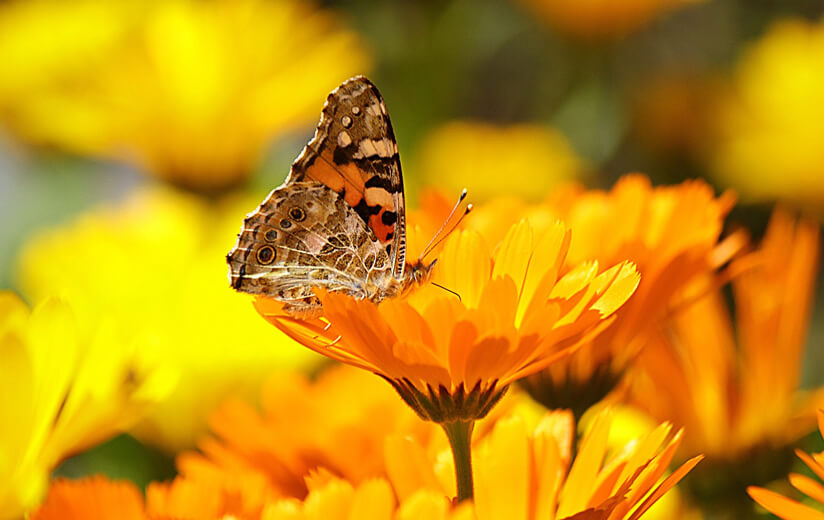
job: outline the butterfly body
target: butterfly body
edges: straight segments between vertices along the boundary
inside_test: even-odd
[[[426,281],[431,267],[420,262],[406,264],[405,201],[397,146],[384,102],[374,85],[362,76],[346,81],[328,96],[316,133],[294,163],[284,184],[271,192],[255,211],[247,216],[235,246],[227,257],[231,286],[240,291],[270,296],[285,302],[284,310],[300,317],[315,316],[321,313],[321,303],[314,290],[338,291],[375,302],[403,295],[413,287]]]

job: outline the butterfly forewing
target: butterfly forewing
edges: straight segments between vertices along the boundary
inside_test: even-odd
[[[322,183],[341,195],[372,231],[386,249],[391,259],[395,278],[401,279],[405,263],[405,210],[403,181],[397,145],[385,104],[377,88],[367,78],[357,77],[345,82],[328,96],[316,133],[294,163],[286,182],[311,181]]]
[[[271,296],[286,302],[285,309],[296,315],[304,316],[318,313],[321,305],[315,293],[316,287],[377,301],[399,295],[405,286],[405,211],[402,174],[394,135],[384,102],[375,86],[362,76],[345,82],[328,96],[316,133],[293,164],[289,175],[282,186],[272,191],[256,210],[247,216],[235,247],[227,257],[230,267],[230,282],[236,290]]]

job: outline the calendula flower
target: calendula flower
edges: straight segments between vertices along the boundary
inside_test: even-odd
[[[155,403],[168,393],[169,386],[164,374],[140,356],[133,343],[121,339],[111,332],[108,321],[103,319],[97,328],[87,329],[77,322],[68,303],[52,299],[44,301],[31,310],[15,294],[0,291],[0,379],[4,383],[0,395],[0,518],[16,518],[38,503],[45,489],[49,474],[64,458],[118,433],[135,421],[149,404]]]
[[[789,469],[791,444],[814,427],[816,409],[824,406],[824,392],[803,393],[800,388],[799,379],[819,251],[818,227],[807,220],[796,221],[784,212],[776,211],[773,216],[762,244],[755,252],[733,263],[733,270],[743,273],[732,281],[735,300],[735,322],[731,319],[721,294],[700,285],[692,289],[706,295],[674,316],[643,351],[640,360],[646,377],[636,379],[635,400],[658,419],[668,419],[690,431],[684,447],[686,454],[705,453],[709,461],[690,488],[700,500],[710,502],[724,496],[743,496],[744,486],[769,482],[783,475]]]
[[[550,408],[570,408],[579,416],[588,408],[606,396],[620,380],[627,365],[637,354],[656,322],[678,305],[677,295],[690,281],[713,271],[743,245],[743,235],[737,234],[719,242],[725,216],[732,206],[733,198],[728,193],[716,198],[711,187],[702,181],[690,181],[674,186],[652,187],[648,179],[638,174],[622,178],[609,192],[568,190],[563,198],[555,198],[539,209],[545,214],[554,214],[566,221],[572,231],[572,242],[562,272],[568,271],[585,258],[593,258],[606,265],[625,259],[632,261],[641,275],[640,285],[630,301],[620,310],[606,332],[595,338],[572,356],[525,380],[525,386],[536,399]],[[495,220],[484,214],[486,209],[480,206],[467,225]],[[537,210],[532,210],[538,221],[546,221],[547,217]]]
[[[322,294],[323,318],[300,320],[286,314],[278,300],[260,297],[255,302],[258,311],[270,322],[307,347],[330,358],[373,372],[387,380],[414,411],[423,419],[442,424],[459,458],[459,499],[471,497],[471,477],[468,446],[474,421],[485,416],[513,381],[548,366],[603,329],[610,315],[626,301],[638,284],[638,276],[633,265],[624,261],[602,271],[597,262],[583,262],[563,276],[558,276],[569,249],[570,233],[562,223],[556,223],[538,237],[534,236],[531,226],[525,221],[513,226],[493,255],[478,234],[466,230],[452,235],[444,248],[434,269],[433,283],[414,292],[410,298],[387,300],[378,305],[337,293]],[[457,294],[446,292],[435,283]]]
[[[662,424],[643,437],[632,440],[614,453],[608,454],[608,442],[612,413],[607,410],[600,413],[578,444],[577,453],[573,458],[575,427],[572,414],[567,411],[549,412],[531,429],[520,416],[513,415],[498,422],[493,431],[475,446],[475,495],[473,507],[478,520],[503,518],[522,519],[565,519],[569,518],[620,519],[639,518],[701,460],[700,456],[688,461],[667,477],[668,467],[682,439],[682,431],[672,434],[670,425]],[[427,460],[427,456],[413,441],[391,437],[387,442],[387,464],[391,469],[390,478],[401,501],[405,502],[421,489],[450,493],[449,489],[442,488],[441,482],[447,482],[438,473],[453,471],[451,467],[435,462],[427,466],[416,461]]]
[[[80,520],[113,518],[128,520],[200,520],[207,519],[240,520],[345,520],[349,519],[370,520],[410,520],[424,518],[431,520],[474,520],[471,509],[468,505],[453,510],[446,498],[433,492],[421,491],[405,503],[398,505],[390,485],[383,479],[372,479],[357,485],[329,476],[310,480],[311,489],[306,499],[269,499],[251,508],[244,508],[243,504],[250,494],[248,488],[233,496],[222,494],[200,483],[194,484],[177,479],[171,484],[152,483],[148,486],[145,502],[137,486],[127,481],[111,481],[104,477],[94,477],[76,481],[59,479],[51,486],[46,502],[29,517],[33,520]],[[465,513],[458,517],[459,510]]]
[[[133,346],[177,378],[173,393],[136,426],[135,434],[171,450],[192,446],[206,428],[206,417],[229,392],[251,395],[275,367],[306,365],[312,361],[307,352],[248,313],[248,298],[226,290],[226,272],[220,259],[232,242],[236,227],[236,215],[248,201],[227,201],[211,203],[170,190],[155,189],[136,192],[116,206],[93,209],[66,225],[36,235],[27,243],[19,257],[20,284],[24,294],[35,301],[51,293],[64,294],[71,299],[80,323],[91,324],[103,318],[111,322],[111,344]]]
[[[305,376],[294,374],[281,374],[268,380],[262,391],[260,413],[245,401],[232,400],[217,409],[210,420],[214,436],[199,442],[201,453],[190,452],[179,455],[177,462],[180,473],[193,481],[216,481],[224,474],[224,481],[233,481],[236,474],[256,474],[266,482],[273,495],[305,498],[307,491],[306,476],[313,472],[324,471],[355,484],[384,474],[383,440],[388,434],[399,433],[426,443],[432,435],[432,427],[420,421],[398,398],[390,387],[372,375],[347,367],[337,367],[323,372],[318,380],[310,383]]]
[[[824,167],[824,150],[820,145],[820,121],[824,114],[824,92],[820,87],[824,79],[824,69],[820,66],[824,57],[824,21],[783,20],[775,23],[761,40],[744,53],[735,69],[729,94],[716,114],[716,134],[712,141],[717,144],[711,152],[710,163],[719,181],[733,187],[749,200],[783,200],[800,204],[821,216],[821,204],[824,199],[824,182],[820,173]]]
[[[667,469],[681,439],[681,431],[673,434],[669,425],[663,424],[613,451],[608,448],[612,413],[608,410],[599,414],[580,442],[573,458],[574,424],[570,412],[547,412],[530,427],[521,414],[513,414],[499,420],[490,433],[474,446],[478,490],[474,500],[455,504],[446,497],[454,492],[451,480],[441,475],[455,471],[444,451],[433,451],[399,430],[383,439],[376,437],[367,440],[383,446],[387,475],[351,482],[320,468],[305,475],[307,493],[302,497],[282,497],[248,473],[234,473],[236,480],[204,479],[202,475],[183,475],[168,483],[152,483],[147,488],[145,503],[134,485],[97,477],[76,481],[59,479],[53,483],[44,505],[30,516],[34,520],[86,518],[94,511],[97,518],[163,519],[198,520],[205,518],[264,520],[357,518],[366,520],[405,519],[481,520],[502,518],[523,519],[633,519],[646,517],[650,507],[676,484],[701,458],[695,457],[667,476]]]
[[[58,479],[50,486],[47,497],[43,504],[28,517],[32,520],[81,520],[115,518],[126,520],[148,520],[142,493],[136,485],[129,481],[113,481],[101,476],[97,476],[75,481],[64,479]]]
[[[620,38],[646,25],[656,18],[668,12],[687,5],[696,3],[701,0],[631,0],[619,2],[612,2],[608,0],[587,0],[572,2],[561,0],[519,0],[539,18],[555,29],[570,36],[587,40],[596,40]]]
[[[471,188],[471,195],[474,202],[496,198],[506,195],[516,195],[523,198],[536,198],[560,183],[572,180],[582,175],[586,169],[582,159],[578,157],[564,136],[552,128],[533,125],[496,126],[488,123],[464,121],[455,121],[437,128],[425,137],[419,149],[415,166],[421,177],[433,184],[456,193],[465,188]],[[455,160],[456,151],[463,158],[459,161]]]
[[[824,520],[824,485],[807,476],[796,473],[789,474],[789,480],[793,487],[810,498],[817,505],[815,509],[767,489],[754,486],[748,488],[747,491],[752,498],[770,512],[785,520]],[[824,452],[816,453],[811,455],[796,449],[796,453],[819,479],[824,480]],[[820,433],[824,438],[824,411],[818,411],[818,424]]]
[[[129,161],[150,173],[184,186],[211,192],[249,178],[271,140],[287,131],[310,124],[317,118],[317,104],[340,79],[362,72],[370,60],[357,35],[339,24],[332,12],[318,9],[310,3],[293,0],[180,0],[136,3],[125,0],[84,0],[66,3],[55,0],[15,1],[0,5],[0,117],[15,134],[26,141],[91,156]]]
[[[266,505],[275,503],[276,499],[260,494],[253,484],[245,480],[238,481],[231,492],[226,488],[213,486],[206,482],[200,481],[195,484],[179,477],[169,483],[152,483],[147,487],[145,500],[139,488],[131,481],[113,481],[101,475],[77,480],[57,478],[49,488],[47,497],[43,504],[28,517],[34,520],[76,520],[105,519],[144,520],[192,520],[215,519],[256,520],[263,518],[260,513]]]

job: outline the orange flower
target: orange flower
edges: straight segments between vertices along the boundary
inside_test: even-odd
[[[148,520],[141,491],[132,483],[125,481],[113,482],[104,477],[96,476],[80,480],[57,479],[50,487],[46,500],[30,517],[31,520],[83,520],[113,518],[124,520]]]
[[[444,247],[433,275],[433,284],[422,287],[406,300],[387,300],[378,305],[337,293],[321,293],[324,317],[311,320],[296,319],[283,312],[281,302],[265,298],[256,299],[256,308],[266,319],[300,343],[328,357],[376,373],[388,381],[420,418],[440,423],[451,444],[456,467],[458,500],[472,498],[472,479],[470,442],[475,421],[486,416],[513,381],[548,366],[603,330],[609,316],[625,302],[638,285],[638,275],[631,263],[623,262],[601,272],[597,262],[583,262],[559,277],[571,237],[565,226],[557,222],[536,239],[530,225],[524,221],[512,227],[493,256],[478,234],[467,230],[454,235]]]
[[[775,211],[760,249],[733,263],[731,270],[744,273],[733,281],[736,323],[732,322],[720,293],[712,292],[675,316],[665,329],[654,336],[640,358],[646,377],[635,382],[635,400],[656,418],[670,420],[685,427],[690,434],[685,447],[687,453],[706,453],[709,460],[704,469],[718,475],[727,470],[738,480],[726,482],[742,493],[745,485],[759,482],[768,482],[782,475],[789,467],[789,445],[814,427],[816,409],[824,405],[824,391],[805,396],[799,389],[799,372],[808,324],[819,250],[818,226],[806,220],[795,221],[786,213]],[[698,493],[724,494],[720,483]],[[700,285],[693,290],[707,292],[706,286]]]
[[[702,0],[625,0],[618,2],[606,0],[580,0],[573,2],[562,0],[520,0],[539,17],[558,30],[575,37],[588,40],[596,40],[622,37],[642,27],[667,12]]]
[[[199,442],[203,454],[188,452],[179,456],[177,462],[181,474],[194,481],[230,484],[241,476],[248,480],[254,476],[264,482],[272,495],[305,498],[307,491],[305,478],[310,472],[322,470],[355,483],[384,474],[382,447],[383,437],[394,432],[402,432],[424,442],[432,436],[432,427],[422,423],[397,398],[389,387],[370,375],[347,367],[337,367],[322,374],[317,381],[310,383],[304,375],[282,374],[268,381],[262,391],[262,414],[240,399],[228,402],[211,415],[210,423],[216,436]]]
[[[546,413],[535,428],[528,428],[522,416],[510,415],[498,422],[490,434],[475,446],[478,484],[476,500],[455,505],[444,496],[453,490],[442,474],[454,471],[440,451],[431,451],[400,431],[383,439],[371,439],[375,447],[383,445],[389,478],[377,477],[354,482],[337,477],[322,469],[305,475],[307,494],[302,498],[276,496],[264,482],[251,475],[225,472],[222,479],[182,476],[169,483],[150,483],[144,501],[134,484],[97,477],[74,481],[59,479],[54,483],[43,506],[30,517],[34,520],[112,518],[132,520],[169,520],[233,519],[244,520],[331,519],[400,520],[421,518],[451,520],[483,520],[505,518],[521,520],[585,518],[611,520],[640,518],[700,460],[696,457],[665,478],[665,473],[681,439],[681,431],[671,435],[670,425],[662,424],[642,438],[632,440],[618,452],[607,456],[612,413],[606,411],[600,414],[579,445],[576,457],[572,457],[575,428],[571,414],[563,412]]]
[[[279,301],[258,297],[256,309],[269,321],[301,343],[325,356],[374,372],[387,379],[422,418],[439,422],[482,418],[511,382],[541,369],[569,353],[577,345],[602,331],[608,317],[626,301],[638,285],[638,276],[633,265],[624,261],[602,272],[597,262],[583,262],[559,276],[570,242],[570,233],[562,223],[556,223],[536,239],[527,221],[512,227],[493,255],[477,232],[457,232],[447,243],[434,270],[433,281],[459,294],[452,294],[430,283],[405,300],[390,300],[377,305],[335,293],[323,294],[324,318],[310,321],[297,320],[283,313]]]
[[[674,186],[652,187],[648,179],[640,175],[629,175],[620,180],[609,192],[568,188],[562,197],[557,197],[530,211],[536,221],[547,222],[553,213],[565,221],[572,231],[573,239],[562,272],[566,272],[583,259],[593,258],[606,265],[625,260],[633,261],[642,277],[636,293],[616,314],[615,319],[604,334],[594,338],[574,355],[527,380],[526,387],[536,399],[551,408],[570,408],[578,415],[608,394],[620,379],[629,361],[633,360],[656,322],[678,305],[676,298],[680,290],[692,280],[712,271],[743,245],[743,235],[737,234],[719,244],[724,217],[731,208],[733,199],[729,193],[716,198],[711,187],[702,181],[690,181]],[[468,227],[493,221],[493,226],[483,233],[496,233],[495,218],[481,206],[470,219]],[[492,208],[494,215],[505,218],[498,209]]]
[[[799,491],[805,494],[820,505],[817,511],[777,493],[758,487],[750,487],[746,490],[752,498],[770,512],[786,520],[824,520],[824,485],[804,475],[793,473],[789,475],[789,482]],[[809,455],[797,449],[796,453],[819,479],[824,480],[824,452]],[[818,411],[818,422],[820,434],[824,437],[824,411]]]

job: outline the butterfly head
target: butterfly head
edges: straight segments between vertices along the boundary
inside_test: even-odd
[[[402,295],[407,294],[414,289],[428,282],[432,275],[433,268],[437,261],[437,259],[430,262],[424,262],[421,258],[414,262],[406,264],[402,281]]]

